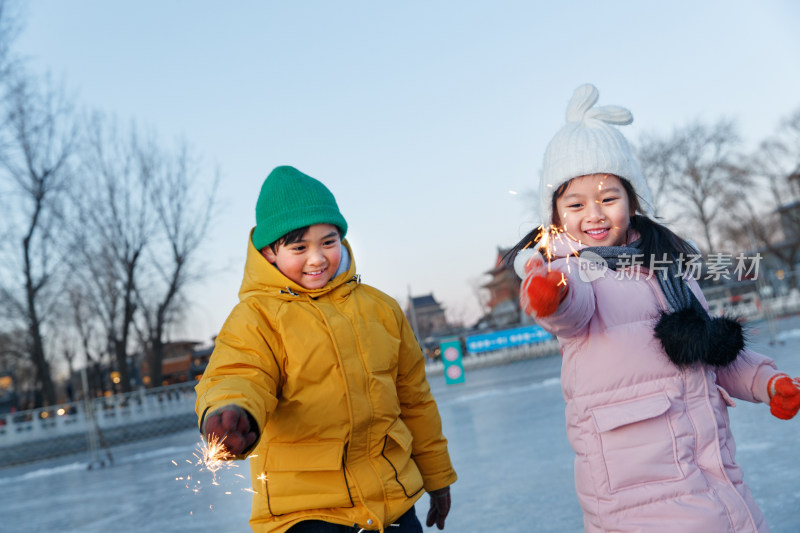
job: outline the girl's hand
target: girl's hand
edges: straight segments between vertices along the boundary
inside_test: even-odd
[[[800,408],[800,378],[791,378],[785,374],[777,374],[771,378],[768,384],[768,391],[770,399],[770,409],[772,414],[778,418],[785,420],[793,418],[797,413]]]
[[[540,253],[530,249],[520,251],[514,261],[514,268],[516,272],[523,280],[520,295],[520,304],[525,313],[534,317],[545,317],[554,313],[566,294],[566,280],[561,272],[556,270],[551,271],[545,266],[544,259]]]
[[[531,248],[520,250],[515,258],[513,265],[515,271],[519,278],[524,280],[527,276],[533,272],[538,272],[538,275],[544,275],[547,270],[544,264],[544,259],[540,253]]]
[[[544,317],[554,314],[567,292],[566,280],[561,272],[554,270],[542,275],[534,271],[522,282],[520,297],[520,304],[525,313],[534,317]]]

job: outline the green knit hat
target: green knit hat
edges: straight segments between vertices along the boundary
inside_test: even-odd
[[[347,230],[347,224],[340,212],[334,196],[324,184],[290,166],[279,166],[274,169],[263,183],[256,205],[256,227],[253,233],[252,241],[256,249],[260,250],[276,241],[293,230],[315,224],[329,224],[339,227],[343,239]]]

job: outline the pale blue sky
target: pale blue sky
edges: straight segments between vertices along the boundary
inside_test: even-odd
[[[779,121],[800,106],[800,4],[792,1],[572,1],[424,1],[386,2],[304,1],[280,2],[31,0],[24,3],[25,29],[16,46],[36,70],[61,77],[83,106],[103,110],[154,129],[166,140],[185,135],[210,169],[221,168],[220,214],[204,251],[217,273],[190,291],[198,309],[183,334],[205,339],[216,333],[237,299],[248,231],[254,223],[254,205],[262,180],[275,165],[290,164],[328,184],[350,226],[349,236],[362,279],[405,303],[409,285],[415,294],[433,293],[454,316],[475,318],[479,311],[472,286],[493,264],[498,246],[509,247],[531,228],[536,216],[523,192],[535,189],[544,147],[563,122],[565,107],[574,88],[587,81],[599,87],[601,104],[616,104],[631,108],[636,121],[622,130],[634,142],[641,133],[667,132],[694,119],[713,121],[725,117],[736,119],[747,142],[753,144],[774,131]]]

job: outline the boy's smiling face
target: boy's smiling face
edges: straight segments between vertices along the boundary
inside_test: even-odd
[[[341,258],[341,241],[339,231],[336,227],[330,224],[315,224],[310,226],[301,239],[297,242],[278,245],[275,252],[268,246],[262,249],[261,253],[269,262],[274,264],[285,276],[306,289],[312,290],[324,287],[333,276],[339,265]]]

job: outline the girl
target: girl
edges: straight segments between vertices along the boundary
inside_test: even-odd
[[[522,278],[521,302],[524,310],[558,338],[562,353],[562,388],[565,399],[568,437],[575,454],[575,482],[587,532],[765,532],[769,530],[734,459],[735,448],[726,407],[735,405],[731,397],[770,404],[774,415],[787,419],[793,417],[800,406],[800,382],[778,373],[772,360],[745,348],[740,326],[734,320],[709,318],[702,293],[693,278],[681,274],[681,259],[696,252],[690,244],[647,216],[650,209],[649,191],[626,139],[613,125],[632,123],[630,111],[616,106],[594,107],[599,94],[592,84],[578,87],[567,109],[567,123],[551,141],[545,153],[542,181],[543,213],[554,229],[538,240],[538,230],[528,235],[512,250],[515,268]],[[540,251],[551,261],[547,267]]]

